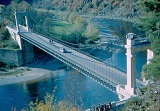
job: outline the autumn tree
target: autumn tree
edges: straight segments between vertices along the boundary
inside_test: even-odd
[[[88,39],[89,40],[92,42],[98,39],[99,31],[97,26],[96,28],[96,25],[92,23],[89,23],[87,27],[86,26],[86,31],[85,35]]]

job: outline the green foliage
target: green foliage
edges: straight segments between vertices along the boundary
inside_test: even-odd
[[[43,100],[39,101],[38,98],[35,102],[31,101],[28,106],[30,108],[24,109],[22,110],[24,111],[77,111],[78,109],[74,107],[73,106],[66,103],[67,102],[61,102],[63,101],[56,103],[58,102],[54,101],[54,92],[56,91],[53,91],[53,94],[51,94],[47,93],[44,99],[44,102]]]
[[[99,34],[98,26],[97,28],[94,24],[91,23],[87,25],[89,26],[86,27],[86,33],[85,34],[88,39],[88,40],[93,41],[97,40],[97,38]]]
[[[10,35],[8,31],[5,27],[5,24],[1,23],[0,24],[0,41],[7,40],[10,38]]]
[[[143,68],[143,76],[147,79],[156,80],[160,80],[160,56],[156,56],[152,59],[151,59],[149,64],[148,65],[144,65]]]
[[[5,27],[5,25],[2,21],[0,24],[0,48],[7,48],[18,49],[19,47],[17,43],[13,40],[12,40],[8,31]]]
[[[154,31],[154,32],[150,34],[150,39],[152,44],[151,45],[153,51],[155,55],[160,55],[160,30],[158,30]]]
[[[60,14],[56,12],[48,12],[50,11],[48,10],[53,7],[48,5],[44,7],[48,7],[50,8],[46,10],[35,10],[31,8],[29,4],[24,1],[18,2],[20,1],[15,0],[11,2],[11,4],[6,7],[4,12],[7,13],[8,16],[4,15],[5,20],[13,21],[14,24],[14,14],[15,10],[22,11],[23,11],[27,8],[28,9],[31,16],[34,17],[34,18],[39,25],[36,24],[31,21],[30,20],[30,25],[31,29],[36,31],[47,36],[51,36],[45,32],[47,31],[55,36],[53,37],[60,38],[69,42],[76,43],[86,43],[84,42],[88,39],[92,41],[95,41],[98,36],[98,31],[95,25],[90,24],[87,20],[84,19],[75,13],[64,12]],[[68,1],[56,1],[56,0],[52,2],[49,0],[45,1],[44,4],[47,3],[48,3],[61,5],[60,2],[63,2],[64,4],[70,2]],[[55,20],[52,18],[56,18],[65,20],[69,21],[69,23],[67,22]],[[20,18],[19,20],[22,25],[23,25],[24,21]],[[70,7],[66,7],[66,5],[62,5],[64,6],[59,6],[67,9]],[[77,5],[80,7],[83,3],[79,4],[78,5],[79,1],[77,1]],[[0,35],[1,38],[3,38],[7,36]],[[43,28],[44,29],[40,28],[40,24]],[[92,25],[92,30],[91,28]],[[90,32],[95,32],[93,33]],[[73,8],[72,6],[71,8]],[[5,46],[4,44],[3,46]],[[55,8],[56,10],[56,7]]]
[[[42,8],[43,9],[47,9],[46,7],[54,8],[54,10],[61,11],[78,12],[79,14],[96,15],[103,15],[108,16],[109,14],[113,14],[113,13],[119,16],[119,15],[123,15],[125,18],[128,13],[132,13],[132,9],[136,7],[135,3],[139,3],[138,0],[106,0],[47,0],[51,3],[46,2],[46,0],[41,0],[42,1],[36,1],[33,6]],[[124,9],[127,9],[128,12],[127,13],[123,13],[127,11]],[[117,11],[118,7],[120,10]],[[124,10],[122,10],[123,8]]]
[[[84,28],[81,27],[81,25],[76,25],[70,29],[67,35],[64,35],[65,39],[63,38],[65,40],[72,43],[77,43],[75,44],[80,43],[84,43],[86,39],[84,35],[84,30],[85,32]]]
[[[160,11],[160,1],[158,0],[141,0],[142,7],[143,6],[144,6],[146,10],[146,11],[150,12],[154,12],[159,13]]]
[[[75,22],[78,17],[78,15],[74,13],[72,13],[70,14],[68,19],[71,24],[75,24]]]
[[[14,20],[15,22],[14,18],[15,20],[14,15],[14,14],[16,10],[19,11],[24,11],[25,9],[29,9],[30,7],[30,6],[27,2],[23,1],[19,2],[19,0],[15,0],[11,1],[11,3],[7,6],[5,7],[3,12],[2,15],[1,15],[4,20],[8,23],[9,22],[10,23],[12,23],[10,22],[15,23]]]
[[[56,20],[51,18],[36,18],[35,16],[36,21],[41,25],[41,23],[44,30],[45,28],[45,30],[53,35],[54,35],[55,38],[57,38],[73,43],[77,43],[75,44],[83,43],[83,45],[88,38],[90,40],[88,41],[93,41],[97,40],[99,32],[98,28],[94,25],[88,21],[81,17],[75,13],[65,13],[66,15],[66,17],[62,17],[69,21]],[[32,28],[32,29],[39,32],[39,33],[44,34],[48,36],[50,36],[37,25],[34,25],[30,27]],[[41,12],[35,12],[33,13],[37,13],[33,15],[42,16],[43,16]],[[45,15],[44,11],[43,14]],[[67,18],[68,16],[68,20]]]
[[[131,107],[132,106],[132,110],[133,109],[136,107],[134,107],[131,105],[137,104],[138,104],[139,101],[140,103],[140,99],[137,97],[132,97],[134,98],[130,98],[125,104],[123,109],[122,110],[122,111],[126,109],[128,108],[126,107]]]
[[[160,41],[160,12],[159,14],[160,10],[160,2],[157,0],[141,0],[141,4],[143,7],[143,11],[142,11],[145,15],[144,17],[139,20],[141,21],[139,21],[137,26],[142,29],[146,31],[146,35],[150,38],[152,45],[152,49],[156,55],[159,55],[160,53],[160,49],[159,45]]]
[[[87,20],[86,20],[83,18],[79,16],[76,20],[75,23],[77,25],[81,26],[81,28],[85,29],[86,28],[88,24]]]
[[[159,90],[159,81],[156,82],[152,84],[150,84],[144,87],[139,89],[140,95],[137,95],[137,97],[130,98],[125,104],[124,108],[120,110],[123,111],[158,111],[160,107],[159,106],[159,99],[160,95]]]
[[[160,79],[160,48],[160,12],[160,4],[159,0],[141,0],[141,8],[142,12],[144,15],[139,21],[137,26],[141,29],[147,32],[146,33],[146,34],[149,38],[151,42],[151,47],[155,57],[152,59],[150,64],[144,66],[143,69],[143,73],[142,71],[143,76],[147,79],[151,79],[158,80]]]

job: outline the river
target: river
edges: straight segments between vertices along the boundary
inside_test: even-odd
[[[0,111],[9,111],[13,108],[11,107],[15,107],[19,110],[28,106],[27,105],[31,101],[35,101],[37,97],[39,100],[43,100],[46,93],[52,93],[55,88],[56,87],[57,87],[56,91],[54,94],[54,98],[57,102],[60,101],[65,101],[70,102],[72,103],[76,101],[76,104],[83,109],[86,109],[97,105],[119,100],[117,94],[116,94],[100,85],[94,81],[73,69],[71,68],[67,68],[69,69],[64,69],[56,71],[54,71],[54,74],[50,74],[46,75],[39,79],[35,81],[31,81],[20,83],[0,86]],[[132,32],[141,35],[145,33],[138,30],[130,23],[117,20],[101,19],[93,19],[93,21],[97,24],[98,24],[100,32],[103,37],[124,38],[127,33]],[[126,62],[125,49],[122,47],[116,47],[112,45],[111,46],[107,45],[104,49],[104,50],[99,49],[100,53],[96,53],[92,50],[93,55],[94,55],[103,59],[105,64],[111,65],[120,69],[124,71],[125,73],[126,69]],[[137,77],[141,78],[140,74],[142,67],[146,60],[146,52],[141,52],[143,53],[138,53],[136,56],[137,61],[136,67]]]

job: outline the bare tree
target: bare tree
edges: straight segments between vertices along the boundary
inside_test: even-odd
[[[82,100],[83,93],[82,93],[85,89],[84,82],[85,76],[84,78],[83,74],[77,74],[79,73],[75,70],[72,70],[67,76],[64,83],[63,90],[65,96],[64,99],[69,103],[76,107],[82,105],[83,105]]]

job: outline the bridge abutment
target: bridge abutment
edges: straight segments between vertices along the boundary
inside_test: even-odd
[[[14,30],[12,28],[8,27],[7,28],[12,38],[16,41],[17,41],[17,42],[19,46],[20,50],[22,50],[22,57],[23,59],[21,63],[23,64],[21,65],[33,62],[35,59],[33,47],[33,45],[23,39],[21,39],[20,35]]]
[[[19,46],[20,50],[22,50],[23,65],[24,64],[25,64],[33,62],[35,59],[33,47],[33,45],[28,42],[20,37],[19,33],[23,32],[27,32],[29,31],[29,27],[28,14],[27,10],[24,12],[18,12],[16,11],[14,15],[15,15],[16,27],[16,32],[13,26],[8,26],[6,27],[8,30],[12,38],[16,41],[17,41],[17,42]],[[25,18],[25,25],[27,26],[23,26],[19,24],[19,20],[18,19],[19,16],[24,16]]]
[[[35,61],[34,50],[33,49],[33,45],[26,41],[22,39],[21,38],[22,50],[23,60],[24,64],[30,63],[34,61]]]
[[[15,18],[17,31],[17,35],[19,39],[18,38],[19,42],[20,49],[22,49],[23,60],[24,64],[30,63],[34,61],[35,59],[33,47],[34,46],[25,40],[23,38],[22,40],[19,34],[21,32],[29,32],[29,25],[28,16],[28,12],[26,9],[25,12],[17,12],[16,10],[15,14]],[[19,23],[18,18],[20,16],[24,16],[25,18],[25,26],[21,26]],[[24,30],[19,30],[22,29]]]

